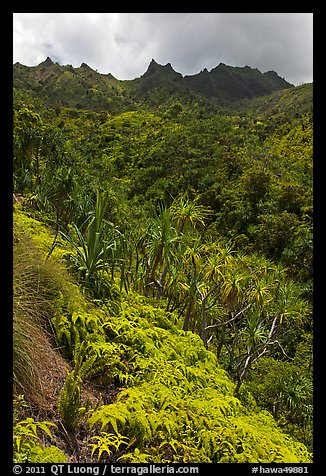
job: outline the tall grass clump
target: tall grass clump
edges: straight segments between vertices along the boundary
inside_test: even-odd
[[[49,345],[49,341],[46,328],[43,324],[46,316],[49,310],[50,305],[43,293],[45,286],[41,279],[40,264],[32,249],[31,244],[28,245],[26,240],[21,237],[14,247],[13,286],[13,381],[15,393],[24,393],[27,398],[34,400],[42,394],[41,373],[43,358],[46,354],[46,349]]]
[[[45,392],[50,390],[42,387],[42,376],[51,365],[55,356],[54,346],[55,342],[51,321],[56,309],[56,303],[61,292],[66,294],[72,291],[66,282],[64,270],[59,261],[46,260],[45,252],[37,244],[30,233],[29,226],[34,226],[34,221],[28,222],[25,217],[21,221],[19,214],[15,215],[14,222],[13,299],[13,385],[15,395],[23,393],[27,400],[38,401],[44,399]],[[51,239],[49,235],[49,244]]]

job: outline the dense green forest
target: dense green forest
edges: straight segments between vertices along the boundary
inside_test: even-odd
[[[63,67],[49,60],[32,69],[18,64],[14,67],[13,181],[14,185],[14,288],[13,339],[14,371],[14,458],[16,462],[231,462],[311,462],[313,449],[312,320],[312,84],[291,87],[277,79],[279,85],[272,94],[256,87],[247,97],[212,97],[179,84],[169,69],[155,64],[155,73],[130,81],[118,81],[110,75],[101,75],[83,64],[81,68]],[[235,67],[233,88],[243,71]],[[266,75],[271,87],[275,73]],[[245,68],[245,79],[252,73]]]

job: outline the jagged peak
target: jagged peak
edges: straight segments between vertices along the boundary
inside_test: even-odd
[[[148,72],[156,71],[161,65],[160,65],[152,58],[150,63],[145,74]]]
[[[274,71],[274,70],[270,70],[265,72],[262,74],[267,75],[273,77],[280,77],[277,72]]]
[[[92,70],[92,68],[88,65],[86,63],[82,62],[80,68]]]
[[[153,59],[152,59],[148,67],[146,72],[151,72],[156,71],[162,67],[163,66],[158,63]]]
[[[174,70],[170,62],[164,65],[162,65],[158,63],[153,59],[152,59],[149,65],[147,70],[142,77],[144,77],[155,74],[156,73],[161,73],[165,74],[167,73],[172,74],[181,78],[182,78],[182,75]]]
[[[38,66],[53,66],[54,64],[53,60],[48,56],[45,61],[41,62]]]
[[[169,69],[173,71],[174,71],[170,62],[164,65],[162,65],[158,63],[153,59],[152,59],[148,67],[147,71],[152,70],[160,70],[164,68],[165,69]]]

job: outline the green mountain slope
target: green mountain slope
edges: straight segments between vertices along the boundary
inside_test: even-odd
[[[270,94],[278,90],[291,87],[293,86],[281,78],[276,73],[271,71],[263,74],[258,69],[253,69],[248,66],[242,68],[238,67],[232,67],[221,63],[209,72],[205,70],[194,76],[185,76],[186,85],[192,89],[208,97],[229,100],[234,100],[246,97],[255,97]]]
[[[153,60],[144,75],[131,81],[120,81],[109,75],[101,75],[84,64],[79,68],[55,64],[49,59],[34,68],[14,64],[14,94],[13,167],[15,215],[14,244],[14,323],[15,457],[17,461],[144,462],[309,462],[312,458],[312,208],[313,135],[312,84],[293,87],[273,73],[222,65],[194,76],[183,77],[168,64],[162,67]]]
[[[84,63],[78,69],[68,65],[62,66],[48,58],[36,67],[27,67],[18,63],[14,64],[14,87],[29,90],[48,101],[51,106],[69,106],[86,109],[115,112],[119,107],[120,111],[130,109],[131,103],[137,103],[150,91],[164,88],[166,97],[172,93],[195,94],[218,101],[232,101],[242,98],[265,95],[293,86],[273,72],[263,73],[250,67],[238,68],[221,64],[209,72],[205,70],[196,75],[183,77],[180,73],[175,72],[169,62],[165,67],[152,60],[146,72],[139,78],[133,80],[123,81],[118,80],[110,74],[104,75],[93,70]]]
[[[14,64],[14,87],[30,91],[34,95],[44,100],[53,107],[59,107],[66,106],[94,110],[103,110],[114,112],[117,108],[120,110],[130,109],[130,99],[128,99],[128,91],[121,81],[114,78],[111,74],[103,75],[93,70],[84,63],[78,69],[71,66],[61,66],[57,63],[53,63],[51,59],[47,58],[46,60],[35,67],[27,67],[18,63]]]

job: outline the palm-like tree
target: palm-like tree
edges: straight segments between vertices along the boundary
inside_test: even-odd
[[[96,285],[99,284],[98,273],[103,270],[107,270],[111,263],[111,269],[114,264],[115,253],[117,246],[117,238],[121,235],[112,224],[107,222],[104,218],[107,205],[107,201],[98,193],[94,212],[89,215],[82,227],[78,227],[74,222],[71,226],[73,233],[61,232],[70,244],[73,250],[69,255],[78,272],[87,284],[92,282]],[[85,232],[80,231],[85,227]]]
[[[205,220],[210,216],[212,212],[207,208],[203,206],[198,204],[198,196],[194,200],[190,200],[186,194],[175,199],[170,208],[169,211],[172,219],[176,224],[177,229],[182,233],[188,223],[192,228],[195,228],[197,224],[205,225]]]
[[[249,288],[247,295],[248,300],[256,305],[260,308],[262,308],[270,303],[272,299],[271,288],[270,283],[267,283],[265,279],[254,279],[252,283]]]
[[[227,311],[229,315],[233,315],[238,307],[241,304],[248,278],[249,277],[239,270],[235,268],[231,268],[225,273],[223,277],[222,288],[221,287],[222,292],[221,296],[226,306]]]
[[[290,412],[294,412],[304,405],[307,401],[311,399],[312,395],[312,383],[309,379],[304,376],[300,376],[292,375],[284,384],[281,392],[281,396],[282,400],[287,408]]]
[[[268,332],[267,331],[266,324],[264,320],[259,313],[253,311],[248,314],[244,320],[244,326],[242,332],[242,338],[248,354],[249,355],[256,346],[262,341],[266,340]]]
[[[163,295],[165,277],[168,272],[171,260],[173,255],[174,247],[179,238],[176,230],[172,224],[170,216],[167,210],[163,209],[159,217],[151,222],[147,230],[148,269],[145,290],[145,294],[148,295],[151,284],[157,284],[157,297],[159,298]]]
[[[280,283],[276,290],[274,303],[275,309],[278,314],[280,318],[280,322],[282,325],[283,320],[291,319],[297,319],[303,323],[309,312],[309,306],[307,302],[301,298],[300,293],[300,289],[298,285],[293,282],[289,281],[287,282]]]
[[[189,237],[187,241],[188,244],[185,248],[183,254],[183,261],[185,281],[184,287],[187,291],[187,306],[183,326],[183,330],[189,330],[190,324],[193,330],[194,329],[195,323],[195,315],[196,297],[198,286],[200,279],[199,272],[203,264],[203,255],[206,249],[205,245],[203,245],[200,239],[196,239]]]

